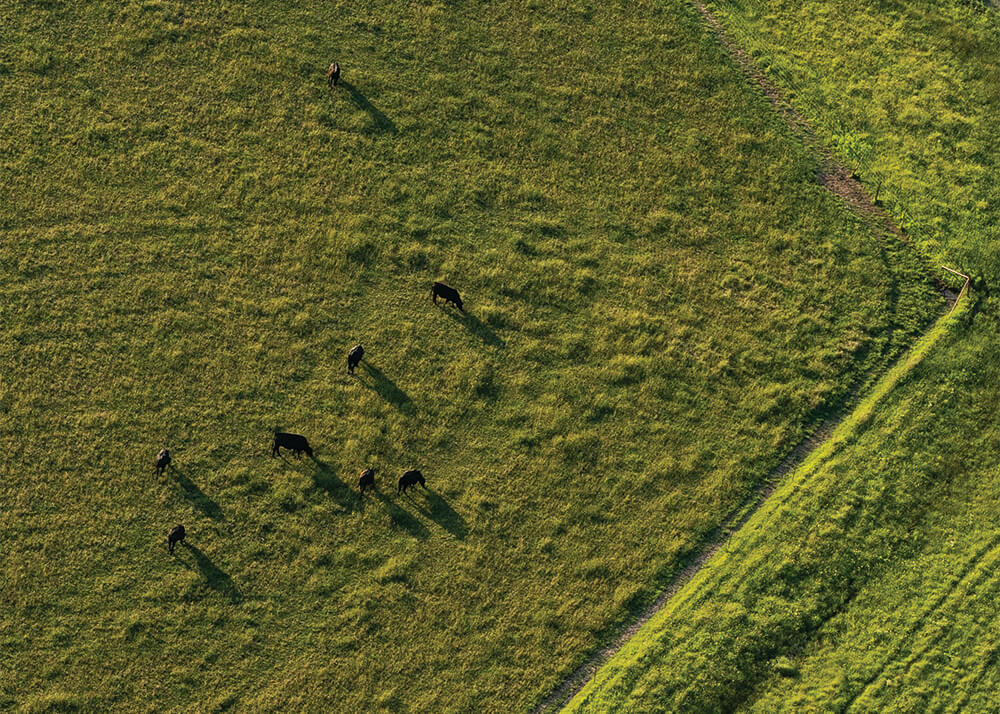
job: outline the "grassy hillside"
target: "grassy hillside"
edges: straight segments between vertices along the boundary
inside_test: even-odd
[[[815,167],[682,3],[634,3],[626,11],[582,3],[357,4],[67,3],[0,4],[0,228],[0,442],[2,707],[189,711],[193,709],[514,710],[534,703],[630,609],[648,599],[685,553],[732,509],[823,412],[899,351],[939,306],[919,264],[892,242],[873,235],[814,182]],[[308,435],[317,461],[269,458],[268,435],[276,427]],[[432,307],[428,285],[443,278],[463,291],[468,315]],[[391,482],[412,465],[424,469],[431,490],[397,498]],[[380,494],[361,503],[352,489],[365,465],[378,466]],[[369,354],[355,379],[345,375],[346,349],[361,340]],[[163,445],[173,448],[177,470],[158,480],[151,459]],[[332,57],[344,66],[344,87],[328,93],[322,73]],[[190,546],[167,556],[165,532],[184,522]]]
[[[775,81],[798,94],[799,105],[832,140],[840,131],[865,132],[875,147],[893,147],[892,164],[873,162],[886,184],[911,191],[897,194],[900,208],[914,218],[910,231],[930,253],[984,277],[974,302],[928,350],[926,358],[842,440],[805,465],[733,541],[575,700],[569,711],[707,711],[985,711],[995,706],[996,618],[997,484],[998,307],[992,283],[1000,268],[994,239],[997,222],[992,128],[1000,112],[995,79],[998,18],[991,10],[961,4],[885,3],[876,11],[848,3],[772,3],[719,3],[737,40],[753,48],[770,65]],[[915,100],[933,120],[913,125],[899,109]],[[969,131],[961,140],[944,127],[956,111]],[[863,88],[879,86],[883,112]],[[923,91],[931,77],[953,91]]]

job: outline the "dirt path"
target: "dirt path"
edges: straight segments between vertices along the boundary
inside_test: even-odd
[[[591,680],[598,670],[700,570],[705,564],[757,511],[774,491],[782,479],[828,439],[856,402],[858,394],[853,394],[836,415],[821,423],[812,435],[800,442],[782,462],[770,472],[743,505],[705,538],[687,563],[672,577],[659,597],[606,645],[597,650],[534,709],[532,714],[542,714],[562,707]],[[867,221],[874,230],[883,230],[906,242],[910,242],[895,221],[882,209],[849,170],[835,159],[831,151],[822,143],[806,120],[785,100],[783,94],[767,78],[746,52],[731,39],[715,16],[700,0],[692,0],[693,5],[746,76],[757,85],[795,134],[800,137],[820,162],[817,181],[847,204]],[[956,296],[939,282],[939,287],[949,306],[954,307]]]
[[[800,442],[786,458],[770,472],[767,478],[757,486],[748,501],[720,527],[713,530],[701,544],[695,555],[672,577],[667,586],[656,601],[639,614],[632,623],[609,643],[595,652],[540,704],[533,710],[533,714],[552,711],[564,705],[591,680],[598,670],[631,639],[642,626],[664,607],[673,595],[689,581],[720,548],[726,544],[733,533],[742,528],[774,491],[784,476],[793,470],[830,437],[845,415],[846,411],[824,421],[812,435]]]
[[[691,0],[694,6],[747,77],[757,85],[796,135],[800,137],[819,160],[820,166],[818,181],[834,194],[846,202],[857,212],[865,217],[876,227],[883,228],[905,241],[909,241],[894,220],[881,208],[877,206],[870,195],[860,182],[853,177],[850,171],[836,160],[827,146],[820,141],[811,126],[789,103],[778,88],[774,86],[748,54],[733,41],[712,12],[699,0]]]

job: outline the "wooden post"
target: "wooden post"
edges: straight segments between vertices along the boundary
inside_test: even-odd
[[[940,267],[946,270],[965,279],[965,281],[957,297],[954,305],[952,309],[949,313],[949,315],[956,309],[963,295],[966,294],[971,282],[971,277],[943,265]]]

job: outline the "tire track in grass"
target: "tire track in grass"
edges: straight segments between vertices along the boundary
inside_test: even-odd
[[[859,418],[866,419],[872,405],[856,405],[857,392],[847,398],[841,410],[821,423],[812,434],[797,444],[785,458],[754,490],[748,499],[718,527],[708,534],[687,562],[669,581],[660,596],[611,641],[593,653],[532,710],[532,714],[541,714],[563,706],[591,680],[600,668],[630,640],[646,622],[661,610],[674,595],[698,573],[715,553],[728,542],[733,533],[742,528],[770,497],[786,475],[798,467],[812,454],[827,443],[854,405],[867,412]],[[693,5],[733,60],[751,82],[756,84],[794,133],[820,162],[817,181],[863,218],[873,230],[887,232],[911,246],[910,241],[891,217],[877,205],[867,191],[819,139],[811,127],[767,78],[749,55],[730,38],[715,15],[699,0],[692,0]],[[911,368],[925,350],[918,355],[903,356],[896,366],[886,371]],[[934,281],[951,309],[955,307],[958,298],[939,281]],[[923,335],[928,335],[947,317],[947,312],[929,326]],[[885,394],[889,389],[876,389],[876,393],[864,401],[869,402]],[[851,421],[858,421],[852,413]]]
[[[1000,656],[1000,628],[995,626],[1000,620],[1000,614],[996,614],[986,630],[985,642],[989,642],[979,654],[980,663],[974,672],[959,680],[958,684],[954,689],[951,702],[944,710],[948,712],[963,712],[969,710],[969,702],[974,693],[988,688],[980,685],[990,671],[995,671],[997,661]]]
[[[963,613],[962,606],[967,603],[963,601],[955,604],[952,614],[954,620],[947,625],[948,635],[946,640],[934,642],[950,662],[942,668],[957,676],[948,682],[937,676],[936,693],[944,696],[944,703],[931,699],[927,708],[939,711],[967,711],[967,704],[960,704],[957,709],[953,708],[959,697],[966,700],[979,690],[975,683],[982,679],[987,669],[996,667],[999,614],[994,611],[988,620],[978,619],[973,626],[963,627],[956,621]],[[921,674],[914,669],[924,666],[933,667],[934,652],[929,642],[920,653],[921,659],[910,662],[905,672],[899,676],[900,682],[921,680]],[[989,591],[976,593],[976,600],[970,601],[974,606],[985,601],[993,604],[1000,593],[1000,578],[991,575],[986,585]],[[980,662],[972,673],[950,665],[954,660],[954,652],[967,652],[962,662]]]
[[[843,711],[850,711],[872,688],[898,659],[906,645],[912,642],[929,621],[944,609],[955,593],[962,595],[973,592],[994,572],[996,563],[1000,554],[1000,533],[978,551],[962,568],[953,581],[939,597],[912,622],[898,642],[881,664],[862,684],[855,694],[846,701]],[[902,663],[903,669],[901,676],[905,676],[916,662],[933,646],[940,643],[935,639],[911,655]],[[993,559],[988,563],[984,562],[992,553]]]

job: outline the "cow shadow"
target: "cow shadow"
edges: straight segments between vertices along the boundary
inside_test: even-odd
[[[420,521],[407,511],[401,507],[387,495],[381,491],[376,490],[375,495],[388,513],[394,524],[406,531],[413,537],[421,540],[425,539],[430,535],[429,531]]]
[[[208,586],[228,599],[231,603],[235,604],[242,601],[242,595],[229,575],[221,569],[206,555],[196,546],[185,544],[192,554],[196,565],[202,576]]]
[[[410,416],[416,413],[416,408],[411,398],[380,370],[366,360],[361,366],[370,379],[358,377],[360,383],[376,392],[380,397],[405,415]]]
[[[463,517],[450,506],[444,498],[433,490],[427,489],[425,493],[428,504],[428,509],[417,506],[425,515],[443,528],[458,540],[464,540],[468,532],[468,527]]]
[[[311,474],[314,484],[329,495],[346,513],[351,513],[358,504],[357,494],[333,472],[329,465],[317,458],[313,457],[315,468]]]
[[[193,504],[209,517],[215,520],[223,520],[224,516],[222,511],[218,504],[209,497],[189,478],[184,473],[178,469],[172,467],[173,474],[185,497]]]
[[[398,130],[394,122],[370,102],[365,95],[350,83],[346,81],[340,81],[338,87],[345,89],[349,96],[350,101],[358,108],[366,112],[371,119],[373,129],[379,132],[390,134],[396,134]]]
[[[467,312],[462,312],[446,310],[446,314],[452,319],[462,325],[465,329],[488,345],[499,348],[504,348],[506,343],[487,325],[477,317]]]

